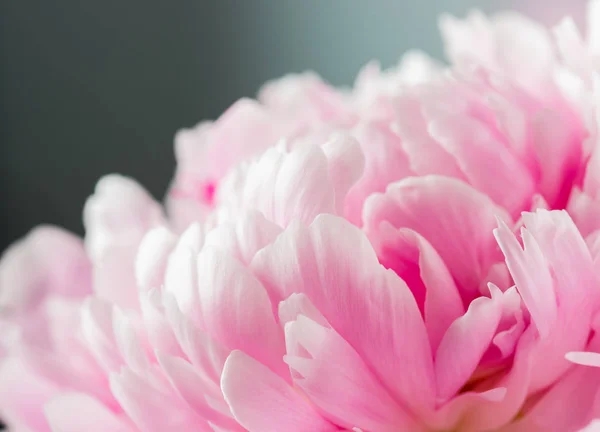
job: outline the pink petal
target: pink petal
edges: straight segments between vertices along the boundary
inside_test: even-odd
[[[476,369],[483,355],[491,343],[502,315],[502,294],[498,288],[492,285],[490,289],[492,298],[481,297],[474,300],[470,305],[466,313],[451,325],[441,341],[436,353],[435,362],[435,367],[437,382],[437,397],[444,402],[454,396],[468,380]]]
[[[552,208],[565,208],[578,173],[581,169],[582,149],[581,143],[584,139],[579,131],[584,128],[578,124],[578,120],[572,119],[555,111],[541,111],[533,123],[532,129],[534,149],[540,166],[540,180],[539,189]]]
[[[449,154],[453,155],[462,171],[472,186],[488,195],[494,202],[506,209],[513,215],[528,207],[530,198],[536,185],[532,174],[524,164],[501,142],[493,136],[487,125],[480,122],[461,113],[448,115],[438,113],[433,119],[429,126],[431,134]],[[512,192],[506,194],[507,188]]]
[[[218,384],[225,361],[230,351],[220,343],[214,339],[204,331],[198,328],[191,319],[180,311],[176,303],[173,299],[163,298],[167,318],[180,345],[187,358],[191,361],[194,366],[217,384]]]
[[[144,237],[140,243],[135,262],[135,272],[138,289],[146,291],[155,288],[161,288],[163,284],[167,259],[176,242],[176,238],[166,227],[158,227],[149,231]]]
[[[141,186],[127,178],[115,175],[105,177],[98,182],[95,192],[87,201],[84,210],[84,222],[86,230],[86,246],[94,264],[94,289],[97,295],[124,308],[138,308],[138,303],[134,264],[138,246],[147,231],[163,223],[162,209]]]
[[[363,174],[365,161],[365,157],[358,142],[351,137],[350,136],[335,136],[323,145],[323,149],[328,161],[329,173],[329,177],[334,189],[336,213],[343,216],[346,205],[346,197],[349,191],[352,187]]]
[[[566,212],[539,210],[535,213],[524,213],[523,217],[526,227],[523,233],[526,252],[521,259],[529,260],[533,259],[533,263],[512,275],[536,326],[541,326],[540,338],[532,354],[537,365],[532,371],[532,381],[529,388],[530,392],[545,388],[561,376],[571,365],[564,357],[567,352],[583,350],[588,340],[592,321],[592,315],[599,302],[597,290],[598,280],[589,251],[584,241]],[[523,253],[518,246],[515,250],[516,262],[520,265],[518,256]]]
[[[203,249],[198,258],[198,273],[203,276],[199,281],[199,290],[203,321],[209,333],[231,350],[240,349],[272,368],[276,372],[286,376],[285,368],[281,360],[285,350],[282,334],[273,314],[273,308],[264,287],[243,265],[233,258],[214,248],[207,247]]]
[[[35,307],[49,294],[58,294],[74,298],[80,298],[91,293],[91,267],[80,239],[69,233],[59,228],[48,226],[42,226],[33,230],[22,240],[14,244],[3,253],[0,263],[0,305],[2,309],[13,314],[18,314],[26,312]]]
[[[275,80],[268,82],[260,89],[258,97],[259,101],[271,109],[291,117],[298,123],[299,128],[323,121],[334,121],[345,116],[348,109],[343,94],[330,86],[313,72],[306,72],[299,74],[291,74]]]
[[[110,246],[110,252],[106,252],[99,258],[94,260],[94,269],[93,284],[95,293],[99,298],[103,299],[127,309],[137,309],[139,305],[137,283],[135,276],[134,265],[137,247],[131,246],[122,247],[120,246]]]
[[[353,348],[333,330],[322,326],[300,314],[296,320],[285,325],[286,334],[287,354],[285,360],[292,369],[296,385],[303,390],[312,402],[322,411],[324,416],[333,422],[348,429],[356,427],[366,430],[387,431],[409,430],[416,431],[420,429],[407,411],[396,403],[381,384],[373,375]]]
[[[449,178],[433,176],[406,179],[389,186],[385,194],[375,194],[366,201],[364,214],[365,230],[369,236],[376,235],[382,222],[387,222],[396,228],[410,228],[426,239],[438,253],[457,282],[464,301],[468,302],[479,295],[479,286],[481,281],[487,274],[490,266],[501,259],[492,232],[496,225],[496,216],[511,220],[504,211],[493,204],[488,197],[480,193],[461,181]]]
[[[596,293],[596,288],[598,281],[587,245],[570,217],[566,211],[551,211],[539,210],[535,213],[524,213],[523,217],[527,230],[531,232],[533,236],[540,246],[548,263],[553,269],[553,278],[555,279],[556,293],[559,303],[564,304],[560,307],[577,308],[581,302],[597,304],[600,293]]]
[[[84,222],[86,230],[85,242],[92,259],[96,259],[113,246],[120,246],[133,244],[137,245],[147,231],[151,228],[161,224],[163,220],[160,206],[155,202],[147,191],[133,180],[119,175],[108,175],[98,181],[94,194],[87,200],[84,210]]]
[[[134,326],[132,317],[128,316],[122,311],[115,307],[113,311],[112,319],[112,323],[116,344],[125,364],[131,368],[133,372],[143,374],[150,369],[150,360],[141,339],[138,331]]]
[[[521,297],[514,286],[503,292],[502,296],[503,304],[503,315],[498,327],[498,330],[492,341],[494,346],[499,350],[499,356],[495,359],[499,360],[508,358],[513,354],[521,336],[525,330],[527,324],[525,321],[523,311],[521,304]],[[493,361],[494,359],[488,359]]]
[[[395,108],[397,112],[397,123],[394,125],[401,140],[402,147],[409,158],[409,167],[411,171],[419,175],[437,174],[460,179],[466,179],[453,156],[446,151],[430,134],[428,128],[428,123],[422,112],[421,102],[422,96],[417,92],[405,92],[395,102]]]
[[[594,68],[592,58],[589,54],[588,49],[577,27],[577,25],[571,17],[564,17],[553,29],[553,30],[559,54],[566,65],[571,70],[581,77],[587,82],[591,82],[593,69]],[[587,32],[593,31],[594,27],[587,26]]]
[[[233,351],[226,362],[221,382],[223,392],[233,414],[240,424],[250,432],[304,432],[308,431],[321,432],[338,430],[334,426],[326,421],[308,404],[304,398],[285,382],[282,378],[275,374],[268,368],[240,351]]]
[[[140,293],[140,303],[146,335],[151,346],[156,350],[178,356],[185,356],[169,322],[166,316],[162,297],[162,293],[156,290],[152,290],[145,293]]]
[[[19,360],[12,358],[3,361],[0,367],[0,410],[3,421],[11,427],[38,432],[51,432],[43,413],[43,405],[60,391],[54,384],[28,370]]]
[[[281,228],[268,220],[261,214],[257,212],[250,212],[242,217],[237,223],[228,223],[222,224],[210,231],[206,237],[205,245],[218,248],[238,259],[241,263],[249,264],[257,252],[268,244],[272,243],[277,236],[281,233]]]
[[[547,96],[551,91],[548,86],[555,61],[554,48],[548,31],[541,25],[519,14],[509,12],[498,14],[490,20],[478,11],[473,11],[463,21],[447,15],[441,17],[440,28],[445,44],[446,53],[453,63],[465,64],[474,63],[482,65],[514,80],[522,86],[538,94]]]
[[[566,359],[573,363],[586,366],[600,367],[600,353],[592,352],[570,352],[565,355]]]
[[[228,170],[236,164],[260,152],[273,144],[282,137],[283,132],[282,125],[275,121],[268,111],[257,102],[249,99],[240,99],[227,109],[215,123],[211,132],[211,144],[206,158],[208,170],[214,178],[222,178]]]
[[[181,236],[175,248],[169,257],[165,273],[164,292],[172,296],[176,301],[178,306],[183,312],[193,316],[198,314],[199,303],[199,296],[197,288],[197,276],[196,256],[200,251],[205,241],[202,227],[198,224],[191,224]]]
[[[212,408],[212,404],[222,398],[219,387],[215,386],[213,382],[207,381],[202,375],[198,374],[191,364],[180,358],[157,353],[157,357],[160,364],[172,384],[185,401],[204,419],[211,423],[230,430],[241,430],[237,422],[230,417]]]
[[[363,205],[367,197],[375,192],[383,192],[388,184],[394,181],[399,180],[410,175],[411,171],[408,165],[408,159],[401,145],[401,138],[391,131],[387,123],[366,122],[357,126],[353,131],[363,151],[365,167],[363,175],[350,190],[348,194],[344,216],[357,226],[362,226],[362,213]]]
[[[549,268],[540,247],[530,233],[526,230],[522,231],[524,250],[509,228],[500,220],[499,227],[493,231],[506,258],[506,263],[516,284],[520,294],[542,338],[547,335],[557,315],[556,297]]]
[[[116,371],[123,364],[123,360],[116,343],[113,330],[113,306],[109,303],[94,297],[89,297],[82,306],[81,317],[81,329],[83,337],[87,347],[90,351],[99,365],[107,371]]]
[[[378,255],[383,265],[394,270],[408,285],[415,297],[424,317],[432,352],[436,350],[444,334],[452,322],[464,314],[464,309],[460,295],[452,278],[444,263],[428,241],[410,229],[395,230],[388,222],[382,222],[377,235],[371,235],[372,240],[377,244]]]
[[[79,432],[83,431],[94,432],[134,432],[136,429],[126,421],[109,410],[98,401],[86,394],[80,393],[64,393],[49,401],[45,406],[44,410],[49,424],[53,432]]]
[[[380,266],[370,244],[362,232],[344,220],[333,216],[321,215],[307,228],[297,224],[290,226],[272,245],[265,248],[256,255],[251,267],[268,289],[273,301],[277,302],[293,293],[304,293],[339,334],[346,339],[395,396],[420,409],[433,405],[433,370],[431,353],[424,324],[411,292],[396,275]],[[398,364],[404,365],[399,370]]]
[[[600,386],[600,368],[574,367],[547,391],[541,397],[526,414],[514,427],[516,432],[524,432],[532,430],[554,430],[558,431],[577,430],[583,427],[594,417],[598,415],[596,403]],[[592,343],[595,349],[599,348],[597,337]],[[580,356],[578,360],[590,360]]]
[[[187,407],[183,401],[163,389],[156,388],[135,374],[129,368],[124,368],[119,374],[113,373],[110,378],[111,388],[113,393],[123,409],[141,430],[149,432],[162,432],[172,430],[187,432],[197,431],[202,432],[212,432],[206,421],[196,415],[194,411]]]
[[[583,192],[575,187],[572,191],[566,208],[582,235],[587,236],[600,228],[600,202],[596,200],[591,196]]]
[[[428,421],[433,429],[451,430],[459,427],[470,431],[495,430],[512,421],[522,407],[527,394],[531,371],[534,365],[531,353],[536,341],[534,329],[530,327],[521,338],[514,358],[513,365],[509,372],[491,389],[486,386],[480,391],[462,393],[453,398],[440,408]]]
[[[229,213],[226,217],[234,220],[243,212],[249,210],[259,211],[269,220],[283,227],[287,226],[294,218],[310,223],[318,213],[335,213],[335,191],[329,177],[327,158],[321,149],[315,146],[299,147],[288,153],[281,145],[269,149],[256,161],[250,165],[239,181],[239,188],[223,195],[222,199],[226,199],[225,207],[219,211]]]
[[[312,303],[306,295],[302,294],[292,294],[285,300],[279,303],[278,313],[280,325],[284,326],[289,322],[294,321],[301,315],[305,316],[320,325],[326,327],[330,327],[327,321]]]

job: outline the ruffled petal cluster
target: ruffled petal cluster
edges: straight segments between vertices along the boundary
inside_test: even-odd
[[[600,2],[592,1],[585,37],[568,18],[551,30],[512,12],[489,17],[475,11],[463,19],[445,16],[439,20],[450,65],[443,65],[418,52],[407,53],[396,67],[383,71],[375,62],[364,67],[351,90],[337,90],[312,73],[288,76],[263,86],[256,100],[240,99],[218,119],[178,132],[175,139],[177,167],[164,207],[133,180],[116,174],[102,178],[84,207],[85,236],[82,240],[56,227],[39,227],[6,251],[0,263],[0,418],[17,432],[98,432],[231,431],[269,432],[600,431],[600,149],[599,139]]]

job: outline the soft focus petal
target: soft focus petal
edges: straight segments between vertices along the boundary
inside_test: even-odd
[[[98,182],[95,192],[87,201],[84,211],[84,223],[86,230],[86,247],[93,261],[94,281],[94,290],[98,296],[126,308],[136,308],[138,304],[134,264],[138,246],[147,231],[163,223],[162,213],[159,206],[142,187],[132,180],[121,176],[113,175],[105,177]]]
[[[42,410],[45,403],[58,393],[58,388],[50,382],[28,370],[23,364],[16,359],[4,360],[0,367],[0,412],[4,421],[11,427],[38,432],[51,432]]]
[[[69,233],[59,228],[48,226],[42,226],[29,233],[27,237],[13,245],[5,251],[0,262],[0,308],[5,312],[16,314],[26,312],[35,307],[49,295],[56,294],[75,298],[82,297],[91,293],[91,267],[80,239]]]
[[[135,428],[127,422],[105,408],[102,404],[85,394],[67,393],[54,398],[46,404],[44,410],[50,427],[53,432],[80,432],[84,430],[91,432],[134,432]],[[93,418],[93,422],[89,421]]]

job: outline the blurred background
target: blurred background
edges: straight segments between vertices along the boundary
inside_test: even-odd
[[[287,73],[313,69],[334,85],[350,85],[361,66],[371,59],[379,59],[384,67],[394,64],[406,49],[419,48],[442,60],[442,45],[437,29],[437,16],[445,11],[462,17],[469,9],[478,8],[488,12],[510,8],[519,10],[552,26],[566,12],[582,22],[585,0],[386,0],[377,1],[351,0],[229,0],[129,1],[111,0],[84,2],[77,0],[50,1],[2,0],[0,4],[0,201],[1,205],[0,250],[38,223],[53,223],[82,234],[81,210],[87,196],[91,194],[98,177],[115,171],[136,178],[158,199],[162,199],[174,170],[173,137],[178,128],[195,125],[200,119],[213,119],[240,96],[253,96],[263,82]]]

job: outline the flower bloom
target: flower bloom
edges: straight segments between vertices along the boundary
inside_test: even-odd
[[[0,415],[14,431],[96,432],[231,431],[269,432],[396,431],[600,431],[600,270],[600,152],[597,105],[600,3],[589,4],[589,30],[585,39],[570,20],[563,21],[553,32],[519,15],[504,14],[489,18],[475,12],[463,20],[444,16],[440,22],[451,66],[445,67],[419,53],[408,53],[396,68],[382,71],[375,63],[364,67],[351,91],[336,90],[311,73],[289,76],[264,86],[256,100],[239,100],[216,121],[178,132],[176,139],[177,170],[163,209],[142,187],[126,177],[113,175],[102,178],[84,208],[85,238],[81,240],[57,228],[41,227],[7,250],[0,264]]]

